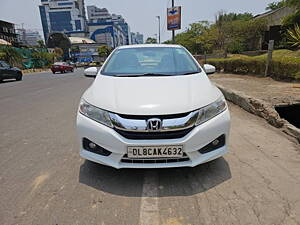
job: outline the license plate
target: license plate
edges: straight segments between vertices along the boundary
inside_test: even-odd
[[[127,152],[128,158],[179,158],[183,157],[183,146],[179,145],[177,146],[144,146],[128,147]]]

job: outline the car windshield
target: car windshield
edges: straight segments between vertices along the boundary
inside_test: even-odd
[[[178,47],[141,47],[137,48],[129,48],[119,49],[115,51],[106,64],[100,74],[114,76],[132,76],[136,75],[143,76],[151,75],[155,76],[174,75],[181,75],[197,73],[201,72],[200,68],[189,53],[184,48]]]

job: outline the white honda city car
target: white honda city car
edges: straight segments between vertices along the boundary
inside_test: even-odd
[[[132,45],[120,47],[114,50],[98,72],[96,68],[88,68],[85,74],[97,76],[95,80],[82,96],[79,107],[77,118],[77,125],[80,141],[80,155],[88,160],[116,168],[159,168],[182,167],[194,167],[222,156],[227,152],[230,126],[230,114],[224,97],[220,90],[210,82],[206,74],[215,73],[215,67],[206,64],[203,69],[188,51],[184,47],[176,45]]]

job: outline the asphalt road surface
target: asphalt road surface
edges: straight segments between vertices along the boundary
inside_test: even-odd
[[[263,120],[245,112],[236,106],[230,105],[232,124],[230,143],[230,153],[223,158],[194,168],[145,170],[128,169],[118,170],[88,162],[80,158],[75,126],[75,117],[80,97],[86,88],[93,82],[93,78],[87,78],[82,75],[82,69],[73,73],[53,75],[49,73],[25,75],[22,82],[8,82],[0,84],[0,225],[19,225],[87,225],[98,224],[117,225],[126,224],[157,225],[203,224],[224,225],[230,224],[293,225],[300,224],[300,148],[295,142],[279,130],[270,126]]]

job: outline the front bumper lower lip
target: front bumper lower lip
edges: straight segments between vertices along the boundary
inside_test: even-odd
[[[93,162],[108,166],[113,167],[117,169],[126,168],[148,169],[159,168],[165,168],[186,167],[194,167],[207,162],[211,161],[220,157],[227,153],[227,147],[225,146],[221,148],[209,153],[206,153],[204,157],[200,157],[196,160],[191,161],[191,160],[185,162],[163,163],[144,164],[142,163],[139,164],[135,163],[117,163],[113,160],[107,159],[107,157],[100,156],[94,153],[89,152],[85,150],[81,150],[79,155],[83,158]]]
[[[101,164],[119,169],[122,168],[161,168],[184,167],[194,167],[200,164],[208,162],[224,155],[227,151],[227,147],[230,125],[230,117],[228,109],[223,112],[212,119],[194,128],[192,131],[182,138],[174,139],[146,140],[130,140],[125,138],[112,129],[90,119],[79,113],[77,116],[77,127],[81,145],[83,138],[87,138],[95,143],[113,153],[108,156],[103,156],[87,151],[81,146],[80,155],[85,159]],[[166,163],[126,163],[121,161],[123,157],[127,152],[127,146],[158,146],[160,145],[183,145],[185,153],[189,157],[189,161]],[[226,144],[223,146],[211,152],[201,154],[198,150],[202,148],[223,134],[226,136]]]

